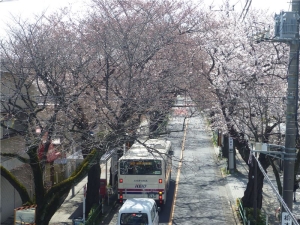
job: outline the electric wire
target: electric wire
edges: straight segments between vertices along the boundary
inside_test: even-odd
[[[239,18],[240,19],[241,17],[243,22],[248,12],[252,2],[252,0],[247,0],[245,5]]]
[[[291,217],[291,218],[293,221],[294,225],[299,225],[299,222],[298,224],[297,220],[294,215],[290,210],[279,193],[278,192],[276,187],[275,187],[270,179],[264,170],[258,159],[255,157],[254,153],[252,153],[252,157],[255,159],[260,170],[264,176],[264,177],[270,185],[273,190],[275,193],[277,197],[277,198],[282,205],[286,211]]]

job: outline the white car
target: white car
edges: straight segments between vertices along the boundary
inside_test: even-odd
[[[159,223],[159,217],[158,213],[160,210],[156,203],[153,199],[145,198],[133,198],[131,199],[127,199],[122,206],[119,211],[117,225],[158,225]]]

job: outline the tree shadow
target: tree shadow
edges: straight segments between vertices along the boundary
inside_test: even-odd
[[[83,203],[79,203],[77,209],[72,213],[68,219],[72,219],[83,218]]]

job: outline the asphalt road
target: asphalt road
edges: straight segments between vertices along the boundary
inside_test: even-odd
[[[229,205],[224,181],[218,168],[210,135],[206,128],[205,122],[200,115],[195,115],[188,119],[184,120],[184,115],[190,112],[191,108],[185,110],[180,108],[175,110],[174,117],[170,119],[169,128],[172,131],[168,138],[172,143],[174,152],[172,173],[172,177],[166,205],[162,209],[160,213],[160,224],[165,225],[176,224],[181,225],[210,224],[235,224],[233,217],[232,211]],[[112,211],[108,218],[110,222],[105,224],[115,225],[117,220],[117,214],[119,207],[115,207]],[[186,131],[182,128],[185,121]]]
[[[172,220],[172,224],[188,225],[193,224],[235,224],[233,217],[232,211],[229,205],[225,186],[225,182],[218,167],[214,150],[209,132],[206,128],[206,123],[200,115],[195,115],[187,120],[187,130],[184,135],[184,147],[179,145],[183,143],[179,143],[175,139],[180,140],[179,133],[175,135],[171,135],[170,139],[174,145],[175,154],[173,164],[177,169],[180,174],[179,176],[178,185],[174,207],[174,212]],[[174,123],[174,127],[180,128],[183,119],[179,117],[175,117],[172,122]],[[178,179],[177,173],[173,173],[173,179]],[[181,156],[181,151],[183,152]]]

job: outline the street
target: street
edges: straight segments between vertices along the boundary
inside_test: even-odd
[[[178,224],[182,225],[189,224],[235,224],[232,210],[229,204],[224,180],[218,167],[211,139],[209,132],[206,128],[205,122],[201,115],[197,114],[192,117],[185,120],[187,131],[183,131],[184,116],[177,112],[173,112],[176,116],[170,118],[169,125],[170,134],[168,138],[172,143],[174,151],[172,173],[172,179],[166,205],[162,209],[160,213],[160,224],[166,225],[173,224]],[[116,206],[112,211],[111,215],[109,215],[109,225],[115,225],[117,220],[117,214],[120,206]]]
[[[187,130],[184,139],[184,149],[180,145],[182,134],[178,133],[171,134],[170,140],[172,141],[175,152],[175,156],[173,160],[173,165],[177,168],[179,167],[179,178],[174,208],[174,212],[172,220],[172,224],[234,224],[234,221],[232,211],[228,203],[226,192],[225,183],[218,168],[211,139],[204,120],[199,114],[188,119],[187,126]],[[175,117],[171,123],[172,125],[178,129],[182,126],[182,118]],[[173,173],[173,179],[176,179],[178,173]],[[181,157],[181,150],[183,149],[182,160]],[[182,163],[180,167],[180,162]]]

